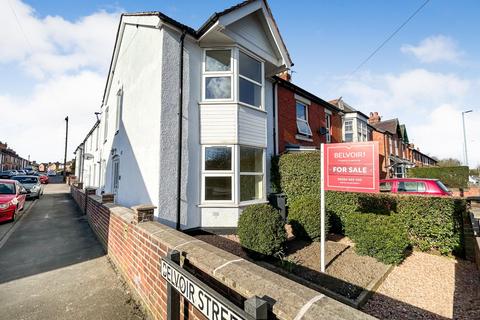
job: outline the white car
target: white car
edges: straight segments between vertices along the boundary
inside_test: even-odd
[[[54,171],[48,171],[47,174],[47,176],[56,176],[56,172]]]

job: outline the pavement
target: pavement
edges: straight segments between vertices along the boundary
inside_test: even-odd
[[[145,317],[133,300],[127,287],[114,270],[101,246],[89,226],[85,216],[79,211],[69,194],[68,186],[60,183],[47,185],[43,196],[38,200],[28,202],[28,205],[14,225],[0,225],[0,291],[0,319],[144,319]]]

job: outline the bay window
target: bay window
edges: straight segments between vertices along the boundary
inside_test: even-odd
[[[259,108],[262,106],[262,95],[263,77],[262,66],[261,62],[260,62],[239,50],[239,101],[242,103]]]
[[[325,126],[327,130],[327,132],[325,136],[326,138],[326,143],[331,143],[331,114],[327,112],[325,114]]]
[[[232,147],[226,146],[205,146],[204,151],[203,180],[204,201],[233,201],[233,172],[232,151]]]
[[[344,142],[352,142],[353,140],[353,120],[345,120],[344,125]]]
[[[240,202],[258,200],[263,199],[264,183],[264,159],[263,149],[259,148],[240,146]]]
[[[308,136],[312,136],[312,134],[308,121],[308,110],[307,105],[297,101],[296,104],[296,119],[297,129],[299,133]]]
[[[232,100],[232,83],[233,79],[232,56],[232,50],[228,49],[224,49],[220,50],[205,50],[204,73],[203,79],[204,91],[204,100]]]

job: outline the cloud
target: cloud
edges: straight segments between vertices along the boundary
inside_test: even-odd
[[[406,44],[401,47],[401,51],[404,53],[411,54],[424,63],[447,62],[457,63],[464,54],[458,48],[456,43],[452,38],[442,35],[435,35],[427,38],[421,41],[417,46]]]
[[[384,119],[399,118],[400,122],[406,124],[410,140],[424,152],[436,157],[453,157],[463,160],[463,137],[461,123],[461,112],[475,101],[475,94],[480,88],[479,82],[460,77],[456,74],[433,72],[423,69],[413,69],[397,74],[373,74],[369,72],[357,75],[354,79],[347,81],[339,90],[347,103],[367,114],[372,111],[378,111]],[[480,138],[480,127],[473,125],[480,122],[480,112],[473,112],[466,117],[469,149],[469,159],[471,165],[480,165]]]
[[[11,78],[15,84],[22,78],[33,79],[33,85],[26,85],[19,90],[6,91],[7,89],[0,90],[0,106],[3,119],[10,119],[0,125],[0,141],[5,141],[24,158],[30,155],[32,160],[43,161],[54,161],[63,160],[65,129],[64,117],[68,115],[70,120],[68,159],[73,157],[72,152],[95,122],[94,112],[99,109],[114,43],[119,16],[118,12],[99,11],[72,21],[56,16],[39,17],[32,7],[19,0],[0,1],[0,16],[3,26],[0,30],[0,70],[2,76]],[[29,94],[11,94],[16,91]],[[15,13],[21,25],[18,24]],[[18,76],[18,71],[24,74]]]
[[[72,22],[58,16],[48,16],[42,19],[37,16],[34,9],[21,1],[10,0],[0,2],[0,19],[4,24],[0,31],[0,63],[19,63],[25,71],[41,79],[47,76],[79,71],[83,68],[87,68],[104,73],[111,55],[118,18],[118,13],[111,13],[100,11]]]

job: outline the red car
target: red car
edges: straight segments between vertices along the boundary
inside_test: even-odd
[[[49,180],[48,176],[45,174],[41,174],[39,175],[40,183],[43,184],[48,184]]]
[[[26,198],[27,191],[21,185],[18,181],[10,180],[0,180],[0,222],[9,221],[14,221],[17,211],[23,210]]]
[[[400,194],[426,195],[435,196],[451,196],[452,194],[444,184],[440,180],[436,179],[414,178],[394,178],[390,179],[380,180],[380,192],[388,192]]]

